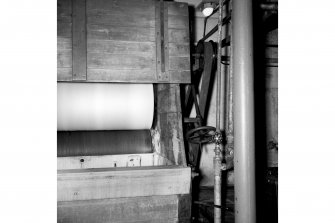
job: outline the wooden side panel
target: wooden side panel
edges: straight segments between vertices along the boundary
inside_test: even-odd
[[[167,223],[186,222],[190,222],[190,206],[188,206],[188,202],[189,195],[169,195],[165,196],[138,197],[130,198],[105,199],[101,200],[80,201],[70,202],[58,202],[57,207],[58,223],[105,223],[110,222],[127,223],[131,222],[136,223],[136,222],[147,223]]]
[[[111,82],[155,82],[156,77],[155,73],[156,69],[155,64],[156,56],[155,33],[155,20],[154,1],[150,0],[135,1],[133,0],[117,0],[112,2],[107,0],[87,0],[88,54],[87,52],[88,64],[88,81]]]
[[[116,168],[92,169],[64,170],[59,170],[57,176],[57,191],[58,201],[68,201],[83,200],[100,199],[126,197],[149,196],[180,194],[188,194],[190,191],[190,186],[191,172],[189,167],[184,167],[172,166],[166,167],[150,167]]]
[[[97,82],[120,82],[163,83],[190,83],[188,7],[187,3],[167,2],[162,3],[162,10],[157,11],[157,1],[149,0],[58,0],[58,48],[57,53],[58,63],[58,81],[72,81],[70,80]],[[160,58],[161,66],[158,70],[156,58]],[[70,78],[70,68],[74,69]],[[82,6],[86,1],[86,7]],[[158,45],[162,39],[162,45]],[[162,75],[159,74],[162,68]]]

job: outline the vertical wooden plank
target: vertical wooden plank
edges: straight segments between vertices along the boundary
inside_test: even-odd
[[[164,71],[164,81],[169,81],[170,79],[169,72],[169,48],[168,29],[168,3],[166,2],[164,2],[164,7],[163,16],[164,20],[163,29],[164,27],[163,41],[162,45],[164,45],[164,60],[165,64]]]
[[[161,19],[160,14],[161,16],[160,9],[160,5],[161,7],[160,1],[156,1],[155,4],[155,20],[156,46],[156,69],[157,81],[161,80],[162,73],[161,64],[161,25]]]
[[[169,36],[168,29],[168,5],[163,1],[157,1],[155,6],[156,8],[155,12],[156,20],[156,26],[155,24],[156,32],[156,59],[157,81],[160,82],[168,82],[169,80],[169,74],[168,69],[169,71],[168,52],[168,34]]]
[[[86,27],[86,0],[73,0],[72,10],[72,37],[73,37],[72,41],[73,45],[72,54],[73,65],[72,70],[73,71],[72,76],[73,80],[86,80],[87,74],[87,50]]]

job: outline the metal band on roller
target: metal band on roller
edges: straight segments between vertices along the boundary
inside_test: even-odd
[[[153,151],[152,148],[150,130],[119,130],[115,131],[61,131],[57,132],[57,157],[74,156],[83,156],[106,155],[131,154],[146,153],[150,153]]]

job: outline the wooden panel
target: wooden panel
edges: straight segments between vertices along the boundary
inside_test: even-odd
[[[57,68],[57,81],[72,81],[72,67],[70,68]]]
[[[169,6],[168,12],[169,16],[168,20],[169,34],[169,59],[170,83],[190,83],[191,78],[190,75],[190,63],[189,32],[188,5],[185,3],[179,3],[173,4],[172,2],[168,4]]]
[[[151,56],[155,55],[155,49],[156,51],[155,43],[153,42],[129,42],[121,41],[99,40],[90,40],[89,39],[87,48],[88,52],[99,52],[103,53],[120,54],[127,54],[144,55]]]
[[[176,70],[180,71],[185,70],[190,70],[190,58],[188,57],[170,57],[170,70]]]
[[[72,0],[57,0],[57,15],[58,19],[60,17],[68,17],[66,16],[70,17],[72,13]]]
[[[190,55],[190,49],[189,44],[183,44],[173,43],[169,43],[169,54],[170,58],[172,56],[180,56],[189,57]]]
[[[153,15],[144,14],[140,16],[136,16],[136,14],[134,15],[132,11],[130,11],[126,10],[124,13],[120,12],[112,11],[114,12],[99,10],[97,11],[88,11],[87,18],[87,23],[90,24],[106,24],[118,27],[145,27],[154,28],[155,26],[155,19]]]
[[[156,71],[157,70],[145,68],[147,69],[134,70],[126,69],[121,70],[113,69],[88,69],[88,78],[87,80],[91,82],[109,82],[113,79],[113,82],[134,82],[139,83],[141,82],[146,83],[150,82],[148,83],[156,82]]]
[[[130,41],[142,41],[146,42],[150,41],[154,42],[155,40],[155,29],[153,28],[128,27],[118,27],[107,25],[88,25],[87,27],[87,31],[88,39],[91,40],[96,39],[109,40]]]
[[[66,170],[59,170],[58,173],[57,187],[58,201],[66,201],[83,200],[98,199],[143,196],[168,195],[177,194],[186,194],[190,192],[190,185],[191,173],[190,168],[186,167],[171,166],[169,167],[150,167],[116,168],[93,169]]]
[[[153,56],[149,57],[150,56],[134,55],[119,55],[103,53],[94,53],[88,52],[87,57],[87,63],[88,68],[96,68],[103,69],[101,68],[116,69],[120,70],[125,69],[140,69],[151,68],[155,71],[155,60]]]
[[[72,50],[72,39],[70,38],[62,37],[58,37],[57,40],[57,49],[60,50]]]
[[[188,5],[187,3],[177,2],[167,2],[168,6],[168,14],[171,15],[177,15],[188,16]]]
[[[72,23],[66,22],[57,22],[57,37],[63,37],[72,38]]]
[[[133,154],[113,155],[91,156],[84,156],[62,157],[57,157],[57,170],[74,169],[102,168],[119,167],[132,167],[137,166],[135,167],[146,166],[154,166],[154,154],[150,153],[151,154],[142,153],[140,154]]]
[[[157,83],[156,75],[156,71],[151,69],[131,70],[127,70],[105,69],[88,69],[88,74],[87,81],[94,82],[109,82],[113,79],[113,82],[119,82],[140,83]],[[190,70],[180,71],[176,70],[172,70],[168,73],[170,73],[170,78],[169,83],[190,83]],[[139,76],[141,77],[139,80]]]
[[[191,81],[191,74],[190,70],[181,71],[175,70],[171,70],[169,71],[170,73],[170,78],[171,76],[170,81],[172,83],[190,83]]]
[[[174,15],[170,15],[168,18],[168,28],[175,28],[187,30],[189,29],[189,26],[188,15],[184,16]]]
[[[74,169],[79,169],[100,168],[108,168],[129,167],[152,166],[158,166],[175,165],[165,158],[156,153],[142,153],[140,154],[131,154],[113,155],[91,156],[84,156],[62,157],[57,157],[57,170]]]
[[[72,50],[58,50],[57,53],[57,67],[62,68],[71,68],[72,66]]]
[[[87,60],[86,56],[87,54],[86,27],[86,0],[73,0],[72,22],[73,26],[72,31],[72,53],[73,67],[72,65],[73,71],[73,80],[86,80],[87,64]]]
[[[138,15],[147,15],[154,16],[154,4],[155,0],[113,0],[112,4],[110,0],[87,0],[87,11],[89,12],[106,11],[106,13],[111,14],[120,13],[124,14],[131,13]]]
[[[170,29],[168,30],[169,34],[169,42],[180,43],[188,43],[189,45],[189,31],[185,29],[186,30],[180,29]]]
[[[76,15],[76,8],[72,6],[80,7],[76,1],[80,1],[85,2],[85,0],[74,0],[73,5],[71,0],[59,0],[57,4],[58,10],[58,27],[57,32],[58,40],[57,44],[58,48],[58,60],[57,81],[71,81],[68,75],[70,70],[64,68],[71,68],[73,64],[81,69],[80,74],[88,74],[75,78],[76,73],[73,73],[74,80],[78,81],[105,82],[129,82],[156,83],[160,82],[167,83],[186,83],[190,81],[189,72],[183,68],[190,67],[184,63],[188,59],[182,58],[182,61],[175,61],[179,58],[173,58],[173,57],[189,57],[188,3],[163,2],[163,14],[155,12],[155,4],[162,4],[153,0],[86,0],[86,10],[81,10],[86,13],[86,18],[80,20],[81,24],[86,22],[87,44],[87,51],[86,56],[80,56],[81,63],[69,61],[70,60],[76,61],[76,56],[69,56],[72,46],[72,32],[77,34],[80,27],[73,28],[77,24],[72,24],[72,9]],[[164,40],[161,47],[157,47],[156,38],[158,28],[162,28],[164,32],[160,33]],[[154,60],[161,56],[163,72],[160,77]],[[86,58],[86,69],[79,63],[84,64]],[[73,47],[76,47],[76,40],[73,40]],[[85,41],[79,41],[78,43],[84,44]],[[158,20],[159,26],[155,27]],[[161,49],[157,54],[156,49]],[[77,54],[72,50],[72,55]],[[83,53],[84,48],[80,47]],[[76,70],[75,66],[72,70]],[[76,16],[73,19],[76,20]]]
[[[57,215],[59,223],[108,223],[112,222],[115,223],[135,222],[150,223],[162,223],[181,222],[180,220],[185,218],[185,213],[190,213],[190,209],[184,208],[186,203],[185,200],[186,195],[181,196],[175,195],[168,195],[166,196],[136,197],[132,198],[105,199],[101,200],[80,201],[70,202],[58,202],[57,207]]]
[[[178,222],[191,222],[191,214],[192,198],[190,194],[185,194],[183,195],[178,195],[178,216],[180,221]]]
[[[57,0],[57,23],[66,23],[71,24],[72,22],[72,0]]]

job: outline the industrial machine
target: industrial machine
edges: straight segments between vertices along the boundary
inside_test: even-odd
[[[205,60],[204,66],[197,66],[205,71],[201,85],[202,93],[196,106],[198,116],[194,118],[187,117],[183,120],[181,104],[187,113],[188,105],[198,101],[189,99],[191,94],[195,100],[195,86],[186,88],[185,99],[182,104],[180,84],[191,84],[190,42],[188,4],[179,2],[147,0],[58,0],[57,34],[57,191],[58,222],[191,222],[191,170],[186,161],[196,170],[200,145],[209,142],[214,144],[213,168],[214,172],[214,223],[222,222],[222,172],[229,166],[221,161],[229,155],[234,167],[234,208],[235,222],[256,222],[255,199],[255,138],[252,1],[244,0],[225,1],[221,0],[202,0],[203,10],[209,6],[211,10],[205,10],[207,17],[218,11],[218,24],[203,37],[194,56]],[[216,127],[204,126],[203,119],[206,115],[206,104],[213,69],[216,65]],[[229,75],[222,76],[221,62],[231,65]],[[230,34],[223,38],[222,25],[231,23]],[[216,45],[205,40],[217,31],[218,36]],[[191,149],[185,154],[184,132]],[[230,54],[222,55],[222,48],[230,45]],[[183,130],[183,121],[193,125]],[[224,13],[223,8],[229,9]]]
[[[58,100],[57,151],[58,222],[147,222],[189,222],[191,214],[190,186],[191,182],[191,169],[187,166],[184,145],[180,92],[180,84],[190,83],[189,26],[188,5],[183,3],[146,0],[58,0],[57,59]]]

